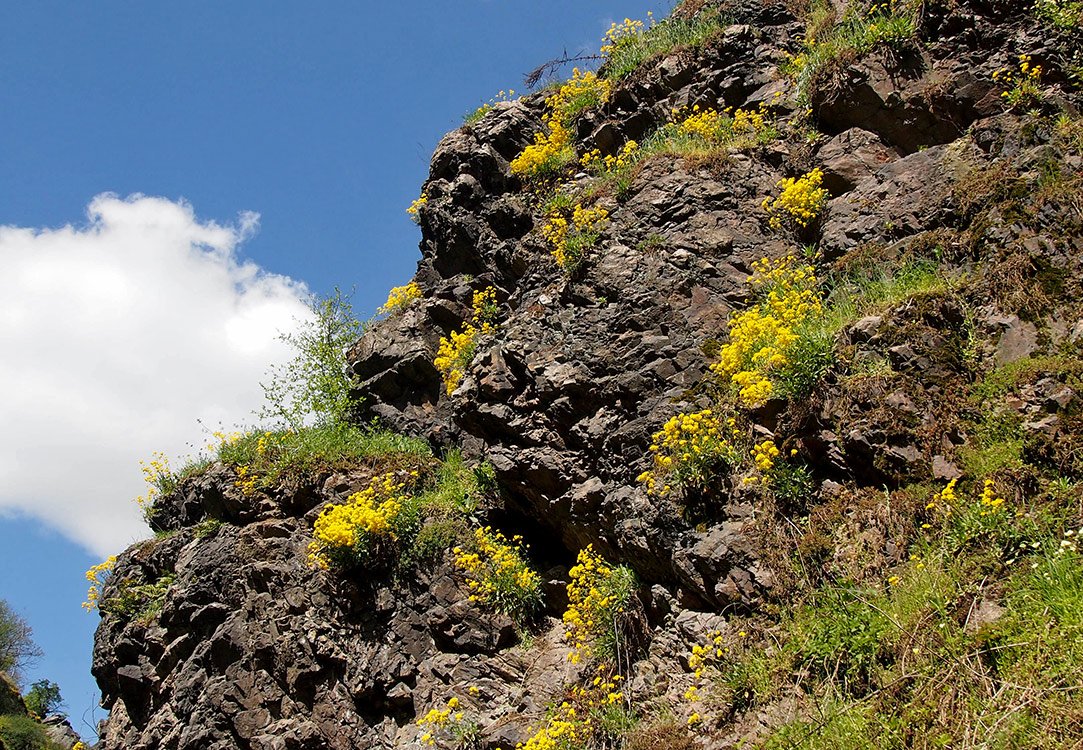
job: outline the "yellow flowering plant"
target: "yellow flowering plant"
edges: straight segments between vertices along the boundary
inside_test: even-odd
[[[569,215],[563,208],[555,208],[549,212],[546,223],[542,228],[542,234],[552,247],[551,255],[565,273],[571,274],[580,267],[585,259],[586,252],[595,245],[601,235],[601,231],[608,219],[608,213],[604,208],[598,207],[584,208],[580,203],[575,203]]]
[[[616,659],[624,645],[622,638],[626,625],[625,620],[636,586],[634,573],[626,566],[611,566],[589,545],[579,552],[576,565],[570,569],[567,590],[569,604],[563,616],[566,640],[573,646],[568,659],[574,663],[580,663],[584,658],[595,657],[603,660]]]
[[[776,184],[782,190],[776,198],[766,198],[761,205],[767,213],[769,226],[773,229],[780,230],[787,226],[801,230],[808,228],[817,220],[826,206],[827,190],[822,187],[822,169],[817,168],[797,178],[784,178]]]
[[[1018,59],[1018,69],[1002,68],[993,73],[993,80],[1005,87],[1001,95],[1010,108],[1018,108],[1033,107],[1042,100],[1041,87],[1042,66],[1032,64],[1030,55],[1021,54]]]
[[[416,722],[422,733],[418,738],[419,743],[427,747],[446,746],[458,748],[477,747],[480,739],[480,727],[474,719],[468,718],[460,700],[457,696],[453,696],[446,703],[444,708],[432,708]]]
[[[671,493],[705,488],[727,467],[736,467],[742,459],[741,439],[742,435],[734,417],[724,418],[709,408],[696,412],[672,416],[653,436],[650,448],[652,467],[638,476],[637,480],[645,485],[648,493],[663,496]]]
[[[512,101],[516,100],[516,92],[512,89],[502,90],[481,105],[471,113],[467,114],[464,118],[464,125],[473,125],[480,121],[484,116],[494,109],[495,105],[499,103]]]
[[[526,620],[536,611],[542,602],[541,579],[527,562],[522,538],[516,535],[509,540],[500,532],[487,526],[475,530],[472,546],[466,547],[454,547],[454,565],[466,574],[466,583],[470,591],[469,600],[488,605],[511,616],[519,622]]]
[[[546,132],[536,133],[532,144],[528,145],[510,164],[511,173],[535,181],[550,178],[561,172],[566,166],[575,162],[576,158],[571,129],[574,120],[584,110],[601,104],[608,100],[611,90],[611,83],[591,72],[583,72],[575,68],[571,79],[559,87],[545,102],[547,113],[544,118]]]
[[[544,721],[525,742],[517,743],[516,750],[577,750],[596,747],[615,747],[611,726],[619,723],[611,720],[614,709],[621,710],[626,709],[628,701],[621,687],[623,675],[613,673],[603,665],[587,686],[575,685],[565,694],[563,701],[549,710]]]
[[[394,287],[389,291],[387,301],[377,310],[378,314],[393,315],[407,308],[413,301],[422,298],[422,293],[420,287],[416,282],[412,281],[405,285]]]
[[[495,323],[499,310],[493,286],[482,290],[473,291],[471,320],[465,323],[461,331],[452,331],[448,337],[442,337],[433,364],[442,375],[446,394],[451,395],[459,385],[465,375],[465,370],[473,359],[478,341],[482,336],[491,335],[498,329]]]
[[[158,498],[174,490],[178,482],[178,476],[171,470],[169,460],[164,452],[153,452],[151,459],[144,461],[140,461],[141,472],[146,483],[146,490],[144,494],[137,497],[135,501],[146,521],[150,523],[154,512],[155,504]]]
[[[319,568],[348,569],[361,566],[376,567],[387,565],[393,561],[393,553],[401,539],[416,530],[418,513],[417,504],[406,488],[416,477],[416,472],[403,476],[394,471],[373,478],[365,489],[350,495],[344,503],[331,503],[324,507],[314,524],[313,539],[308,549],[310,563]]]
[[[412,221],[416,224],[420,223],[420,210],[428,203],[428,195],[423,191],[420,196],[412,202],[406,210]]]
[[[117,559],[115,555],[107,558],[101,563],[93,566],[86,571],[85,577],[90,583],[86,600],[82,605],[88,612],[98,608],[101,598],[101,593],[107,581],[112,575]]]
[[[731,385],[740,404],[747,407],[758,407],[777,392],[775,381],[796,366],[805,367],[804,357],[798,358],[794,356],[808,337],[806,333],[824,314],[823,302],[814,268],[789,256],[778,260],[762,259],[754,264],[749,284],[757,294],[757,301],[747,310],[731,315],[729,322],[729,341],[720,349],[718,361],[711,365],[711,370]],[[825,359],[822,351],[816,358]]]

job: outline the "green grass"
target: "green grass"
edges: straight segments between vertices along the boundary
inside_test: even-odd
[[[1037,0],[1034,6],[1037,16],[1045,22],[1062,29],[1072,30],[1083,26],[1083,3],[1079,0]]]
[[[707,12],[689,20],[671,16],[638,34],[623,38],[607,56],[600,73],[611,81],[618,81],[640,67],[644,62],[678,48],[700,46],[725,25],[723,17],[718,12]]]
[[[783,70],[796,84],[799,102],[808,102],[827,76],[878,47],[884,46],[897,48],[914,38],[916,32],[915,13],[901,3],[890,2],[872,6],[878,9],[868,14],[850,9],[840,21],[835,22],[834,12],[828,3],[817,3],[813,5],[806,20],[806,39],[802,49]]]
[[[761,746],[768,748],[998,748],[1013,749],[1074,747],[1083,737],[1083,558],[1080,554],[1078,499],[1074,483],[1048,481],[1046,492],[1021,499],[1004,487],[1005,504],[995,508],[982,501],[981,485],[960,486],[955,501],[927,512],[930,522],[920,529],[904,562],[887,563],[873,579],[858,587],[830,583],[806,590],[783,610],[768,645],[752,638],[732,648],[719,663],[714,683],[721,699],[739,710],[762,705],[784,693],[798,696],[801,716],[773,727]]]
[[[896,267],[888,267],[878,264],[838,276],[829,280],[831,290],[827,297],[828,317],[837,331],[864,316],[882,312],[917,296],[937,294],[950,291],[958,282],[945,276],[934,261],[922,259],[908,260]]]
[[[304,481],[334,470],[356,466],[372,459],[394,457],[422,459],[432,456],[428,444],[421,440],[374,428],[363,429],[343,424],[328,424],[303,428],[299,430],[255,431],[245,433],[237,439],[224,441],[218,450],[218,460],[236,467],[245,466],[249,475],[258,476],[258,487],[273,487],[283,480]]]
[[[50,741],[43,725],[26,716],[12,715],[0,716],[0,739],[5,750],[63,750],[63,746]]]

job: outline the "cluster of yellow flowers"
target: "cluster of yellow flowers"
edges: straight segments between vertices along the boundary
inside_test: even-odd
[[[352,495],[342,504],[330,504],[324,508],[314,524],[313,539],[308,548],[310,564],[326,569],[332,564],[342,567],[348,567],[377,552],[376,548],[382,539],[393,542],[396,538],[395,523],[408,500],[404,484],[393,471],[373,478],[367,488]]]
[[[763,474],[768,473],[774,467],[775,459],[779,456],[780,452],[778,448],[772,440],[766,440],[761,443],[755,445],[751,451],[757,470]]]
[[[420,196],[412,202],[410,206],[406,210],[407,213],[415,223],[419,223],[419,212],[422,207],[428,203],[427,193],[423,192]]]
[[[958,517],[965,528],[968,524],[967,517],[973,518],[976,512],[979,526],[970,528],[988,528],[987,523],[996,523],[995,519],[1000,517],[1006,500],[996,493],[994,480],[986,478],[983,483],[983,489],[977,500],[968,506],[960,504],[956,491],[957,478],[950,480],[944,488],[934,494],[930,501],[926,504],[925,509],[939,515],[943,519],[953,516]],[[923,523],[921,528],[927,530],[932,528],[932,523]]]
[[[145,494],[136,497],[135,502],[147,520],[152,513],[155,502],[165,488],[173,484],[175,478],[170,468],[168,457],[162,452],[154,452],[150,460],[140,462],[141,471],[147,486]]]
[[[1019,57],[1019,67],[1018,72],[1005,68],[997,70],[993,75],[993,79],[1007,88],[1001,95],[1011,107],[1036,104],[1041,98],[1040,80],[1043,68],[1039,65],[1032,65],[1030,56],[1022,53]]]
[[[535,133],[534,143],[529,145],[511,162],[510,167],[513,174],[528,177],[538,177],[547,175],[559,169],[574,158],[571,132],[554,116],[550,116],[546,121],[548,133]]]
[[[233,484],[245,495],[250,496],[254,494],[261,483],[262,478],[257,468],[246,464],[239,464],[234,467],[238,478]],[[262,464],[268,453],[280,446],[280,439],[290,432],[278,435],[271,431],[265,431],[257,438],[256,449],[257,460]]]
[[[561,169],[567,164],[576,160],[571,130],[571,125],[576,115],[584,109],[604,103],[610,97],[611,83],[592,72],[583,73],[575,67],[572,79],[565,83],[552,95],[546,99],[547,114],[545,122],[548,133],[535,133],[534,143],[528,146],[511,163],[510,168],[513,174],[530,178],[546,177]]]
[[[673,119],[677,126],[678,132],[687,135],[695,135],[709,142],[721,140],[725,117],[715,110],[708,108],[701,109],[698,104],[693,106],[691,112],[687,114],[674,110]]]
[[[553,247],[551,253],[554,259],[562,269],[569,272],[574,270],[583,260],[586,250],[593,246],[600,234],[600,230],[608,218],[608,212],[602,207],[586,208],[576,202],[570,220],[557,209],[548,215],[546,224],[542,228],[542,234]]]
[[[460,710],[460,700],[454,696],[446,702],[446,707],[442,709],[432,708],[421,718],[417,722],[418,727],[426,731],[418,738],[423,745],[431,747],[435,745],[437,740],[437,734],[442,732],[452,735],[461,734],[466,724],[463,711]]]
[[[565,637],[573,645],[568,659],[577,665],[583,658],[597,654],[603,641],[610,640],[627,603],[627,594],[621,591],[621,578],[628,575],[625,569],[612,567],[589,545],[579,552],[576,565],[569,571],[570,582],[567,587],[569,604],[563,616],[566,632]]]
[[[449,337],[442,337],[433,365],[441,372],[447,394],[451,395],[463,380],[465,369],[473,358],[478,338],[483,335],[492,334],[497,329],[494,321],[499,309],[496,302],[495,289],[489,286],[486,290],[474,291],[472,302],[472,320],[466,323],[461,331],[452,331]]]
[[[475,530],[473,551],[455,547],[453,551],[455,565],[468,574],[467,585],[471,590],[469,600],[490,604],[509,615],[526,615],[541,599],[541,579],[525,561],[521,536],[515,535],[509,540],[500,532],[487,526]]]
[[[629,140],[617,153],[602,157],[600,149],[594,149],[585,153],[580,159],[580,164],[589,171],[598,174],[615,174],[629,169],[637,163],[639,158],[639,144],[633,140]]]
[[[769,226],[774,229],[781,229],[785,222],[791,222],[801,228],[806,228],[819,216],[826,204],[827,190],[822,187],[822,169],[817,168],[797,178],[784,178],[776,184],[782,189],[778,197],[764,199],[762,206],[769,214]]]
[[[387,300],[377,311],[380,314],[385,314],[392,315],[404,309],[413,301],[422,297],[421,289],[416,282],[412,281],[407,284],[402,286],[393,287],[389,292]]]
[[[647,25],[643,21],[626,18],[620,23],[612,23],[602,40],[603,44],[599,50],[602,55],[608,57],[621,46],[634,42],[648,29],[654,26],[653,12],[647,11]]]
[[[757,109],[738,109],[728,108],[722,112],[709,108],[702,108],[698,104],[689,109],[676,109],[672,110],[668,127],[680,135],[695,137],[710,145],[739,148],[767,142],[777,136],[777,130],[768,113],[766,103],[761,103]]]
[[[750,285],[761,295],[757,304],[748,310],[732,315],[728,323],[731,340],[720,350],[719,361],[711,365],[711,370],[736,385],[740,402],[749,407],[759,406],[770,397],[774,389],[770,379],[771,373],[788,364],[787,351],[800,339],[796,330],[801,324],[823,314],[823,304],[814,270],[809,265],[797,262],[792,255],[776,261],[763,259],[754,264]]]
[[[637,476],[637,481],[645,483],[649,494],[665,495],[676,489],[697,486],[702,487],[711,479],[720,463],[733,461],[740,455],[733,443],[741,437],[734,418],[723,419],[709,408],[693,413],[677,415],[671,418],[653,435],[650,449],[653,459],[653,467]]]
[[[114,570],[117,558],[114,554],[101,563],[92,567],[86,571],[85,577],[90,583],[87,594],[87,600],[81,605],[85,610],[91,611],[98,606],[102,589]]]
[[[573,748],[592,747],[596,732],[600,729],[597,718],[601,709],[621,702],[625,698],[618,685],[624,680],[620,674],[606,675],[607,668],[602,664],[590,687],[574,686],[565,699],[525,743],[517,743],[516,750],[569,750]]]

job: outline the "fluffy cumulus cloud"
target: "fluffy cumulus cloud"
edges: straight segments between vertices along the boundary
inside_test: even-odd
[[[51,229],[0,227],[0,478],[0,513],[26,513],[37,517],[101,556],[149,534],[132,499],[144,491],[138,462],[156,451],[182,457],[207,440],[204,430],[249,422],[263,395],[259,385],[269,365],[291,356],[278,337],[308,315],[304,285],[239,259],[237,249],[256,229],[258,215],[245,212],[230,226],[199,220],[190,205],[155,197],[100,195],[89,204],[87,224]]]

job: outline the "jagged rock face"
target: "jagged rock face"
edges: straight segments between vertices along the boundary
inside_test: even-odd
[[[1025,51],[1052,62],[1068,60],[1075,40],[1037,32],[1021,5],[965,2],[926,11],[921,44],[892,57],[875,52],[849,64],[813,97],[813,118],[825,135],[810,146],[792,138],[706,163],[659,157],[647,162],[621,197],[607,197],[610,221],[581,271],[566,279],[537,230],[543,217],[508,165],[542,127],[543,96],[498,105],[481,121],[445,136],[433,157],[421,219],[423,238],[417,276],[426,298],[369,329],[350,354],[367,417],[491,463],[505,503],[493,516],[527,535],[556,576],[587,543],[636,569],[653,634],[633,679],[641,694],[672,695],[682,639],[718,625],[720,613],[775,597],[771,551],[762,546],[754,491],[721,479],[708,520],[690,525],[668,499],[648,496],[634,479],[646,466],[651,436],[669,416],[708,404],[703,395],[713,345],[726,335],[728,314],[746,304],[752,262],[794,252],[794,240],[769,229],[761,204],[781,179],[821,165],[832,199],[815,235],[824,263],[843,263],[859,254],[883,263],[938,246],[943,264],[960,270],[1002,255],[1065,279],[1080,278],[1083,237],[1079,207],[1050,202],[1024,221],[979,201],[967,186],[996,173],[1033,187],[1051,153],[1049,143],[1003,106],[991,75]],[[422,571],[408,584],[355,575],[336,583],[307,564],[314,512],[362,483],[360,475],[252,498],[234,489],[229,471],[216,468],[166,500],[158,524],[176,535],[135,546],[121,557],[115,576],[150,582],[175,574],[160,613],[141,621],[106,614],[97,633],[94,670],[111,713],[103,728],[102,749],[358,748],[407,746],[417,738],[416,717],[467,685],[477,686],[484,747],[513,746],[573,675],[556,626],[524,650],[508,620],[473,608],[447,563]],[[818,500],[835,497],[843,485],[876,488],[959,473],[947,456],[967,438],[960,425],[968,357],[1007,363],[1051,343],[1037,329],[1083,339],[1079,302],[1053,309],[1033,296],[1014,300],[1008,263],[989,273],[989,298],[975,299],[976,321],[948,300],[908,301],[846,327],[836,345],[856,362],[889,362],[897,377],[861,384],[829,378],[802,404],[770,403],[752,415],[759,434],[786,434],[812,468]],[[652,60],[619,85],[606,105],[577,122],[578,148],[611,152],[664,123],[673,108],[694,104],[750,108],[769,102],[783,117],[797,110],[777,69],[804,30],[780,4],[733,9],[738,21],[703,47]],[[471,293],[495,286],[502,309],[499,331],[482,341],[461,385],[449,396],[433,363],[440,339],[468,319]],[[1056,419],[1078,407],[1077,398],[1051,381],[1017,406],[1055,444]],[[209,517],[231,522],[204,538],[192,526]],[[976,349],[963,324],[974,325],[989,346]],[[1078,96],[1061,87],[1064,106],[1078,106]],[[1075,155],[1063,159],[1067,172],[1083,170]],[[881,556],[901,554],[892,541]]]
[[[412,722],[424,707],[448,700],[445,683],[465,683],[478,687],[477,699],[491,705],[489,720],[513,743],[522,738],[527,727],[516,711],[525,707],[531,715],[571,677],[558,630],[528,653],[508,650],[518,640],[510,620],[472,607],[446,565],[419,572],[415,581],[393,585],[373,575],[372,580],[347,579],[330,588],[325,577],[307,563],[310,523],[301,518],[273,518],[239,526],[225,525],[203,539],[192,529],[130,549],[118,568],[152,581],[168,570],[176,576],[159,614],[148,620],[107,615],[97,633],[93,669],[111,713],[102,733],[102,748],[352,748],[405,746],[418,736]]]

